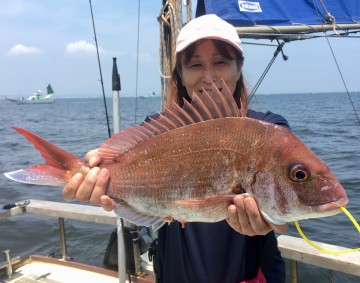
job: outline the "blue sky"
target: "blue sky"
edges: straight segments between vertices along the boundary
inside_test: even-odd
[[[0,96],[27,96],[39,88],[44,89],[47,83],[51,83],[58,97],[93,97],[102,95],[90,10],[88,0],[67,0],[57,1],[35,0],[0,0],[0,86]],[[106,95],[111,96],[112,57],[117,57],[118,67],[122,84],[122,96],[135,95],[136,86],[137,26],[138,1],[93,0],[92,3]],[[284,50],[289,59],[286,63],[279,56],[259,90],[260,93],[281,93],[304,92],[345,91],[326,39],[319,39],[285,44]],[[138,95],[160,92],[160,77],[158,69],[159,37],[159,24],[157,20],[162,1],[158,0],[141,0],[140,20]],[[349,90],[360,90],[359,68],[360,56],[360,39],[329,39]],[[254,85],[274,53],[275,47],[261,47],[246,44],[244,73],[250,88]],[[192,1],[195,12],[196,1]]]

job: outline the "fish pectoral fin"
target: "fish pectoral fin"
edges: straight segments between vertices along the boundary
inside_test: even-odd
[[[207,206],[217,206],[217,205],[226,203],[227,204],[231,204],[232,201],[235,195],[236,194],[224,194],[222,195],[218,195],[208,196],[200,198],[183,200],[178,200],[174,201],[175,204],[181,206],[185,207],[196,206],[202,207]]]
[[[136,209],[125,202],[121,200],[115,200],[116,205],[114,210],[119,217],[138,226],[143,226],[148,227],[152,226],[154,231],[158,230],[158,229],[166,223],[167,223],[166,219],[159,217],[145,214],[137,210]]]
[[[235,194],[224,194],[222,195],[218,195],[208,196],[201,198],[174,201],[175,205],[183,207],[195,211],[197,210],[203,213],[205,212],[212,215],[215,215],[227,208],[233,201]]]

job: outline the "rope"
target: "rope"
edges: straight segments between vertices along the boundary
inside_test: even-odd
[[[352,107],[358,123],[360,127],[360,119],[359,114],[358,114],[352,99],[345,80],[337,60],[331,44],[328,36],[327,35],[326,31],[324,29],[323,33],[324,33],[333,58],[340,76],[343,84],[346,91],[346,93]],[[333,19],[333,25],[335,25],[335,18],[332,16],[330,14],[326,8],[322,0],[320,0],[320,2],[326,14],[331,16]],[[321,19],[321,17],[316,5],[315,6],[314,0],[313,0],[313,4],[315,9],[316,9],[319,19]],[[334,30],[335,32],[335,27]]]
[[[166,78],[170,78],[171,74],[171,62],[170,58],[171,50],[168,49],[172,47],[171,46],[169,47],[168,41],[169,33],[171,38],[171,28],[173,25],[174,21],[172,13],[168,11],[165,15],[161,15],[161,20],[160,25],[161,31],[160,35],[161,45],[161,51],[163,55],[161,63],[162,68],[164,72],[160,73],[161,77]]]
[[[186,4],[187,10],[186,8],[187,22],[188,22],[192,20],[192,2],[191,0],[187,0],[185,6]]]
[[[162,89],[161,94],[162,98],[161,99],[163,105],[165,103],[165,99],[166,87],[167,85],[166,80],[171,77],[171,73],[173,68],[175,64],[175,57],[176,37],[178,28],[177,27],[175,17],[175,12],[173,6],[167,2],[166,2],[159,15],[158,20],[160,24],[160,62],[159,71],[161,78],[161,83]]]
[[[328,250],[317,245],[307,238],[300,228],[298,221],[295,221],[295,225],[297,229],[298,232],[305,241],[310,245],[320,251],[325,253],[330,254],[336,255],[349,253],[353,252],[360,251],[360,248],[353,249],[349,249],[344,251],[334,251]],[[360,234],[360,227],[356,220],[355,219],[345,207],[341,206],[340,209],[346,214],[357,229]]]
[[[335,17],[330,14],[327,9],[322,0],[320,0],[320,2],[325,12],[326,16],[326,21],[331,24],[332,24],[334,33],[337,34],[338,34],[336,30],[336,21]]]

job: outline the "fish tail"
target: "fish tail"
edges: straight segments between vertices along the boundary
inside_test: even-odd
[[[85,174],[91,169],[84,161],[60,148],[54,145],[42,138],[30,132],[20,128],[14,127],[12,128],[25,137],[40,153],[46,162],[46,164],[36,165],[32,167],[20,170],[4,173],[6,177],[15,181],[24,183],[40,185],[61,186],[65,185],[74,174],[78,172]]]

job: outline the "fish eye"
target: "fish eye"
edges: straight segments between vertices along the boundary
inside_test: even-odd
[[[290,170],[290,177],[292,181],[299,182],[303,182],[308,180],[310,176],[310,174],[309,172],[303,165],[299,164],[293,164]]]

